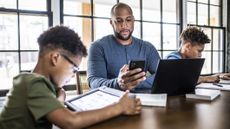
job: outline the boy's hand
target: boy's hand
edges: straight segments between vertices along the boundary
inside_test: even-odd
[[[129,97],[128,95],[128,91],[126,91],[126,92],[121,98],[119,101],[119,103],[117,103],[121,106],[120,110],[121,109],[123,114],[128,115],[132,115],[139,114],[141,111],[141,104],[140,99],[136,99],[135,97]]]

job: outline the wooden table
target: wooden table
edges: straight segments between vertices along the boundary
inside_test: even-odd
[[[213,101],[209,102],[210,101],[192,100],[186,99],[185,96],[174,96],[168,97],[167,106],[162,108],[160,107],[143,107],[140,115],[132,116],[120,116],[106,121],[92,126],[86,129],[230,129],[230,92],[225,91],[221,91],[221,96]]]

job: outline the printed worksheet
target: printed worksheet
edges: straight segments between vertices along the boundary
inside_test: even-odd
[[[110,94],[100,91],[97,91],[93,93],[80,98],[75,100],[71,102],[73,104],[82,111],[97,109],[102,108],[109,105],[119,101],[119,96],[117,96]]]

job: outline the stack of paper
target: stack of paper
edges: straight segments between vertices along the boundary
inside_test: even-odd
[[[135,94],[137,98],[140,98],[140,100],[143,106],[155,106],[166,107],[167,99],[167,94]]]
[[[213,100],[219,96],[220,96],[220,90],[205,89],[196,89],[194,94],[186,94],[186,98],[193,99],[207,100],[211,100],[209,101]]]

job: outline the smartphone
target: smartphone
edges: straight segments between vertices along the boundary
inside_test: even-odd
[[[145,60],[132,60],[130,61],[129,62],[129,70],[132,70],[137,68],[141,68],[143,72],[145,69]]]

